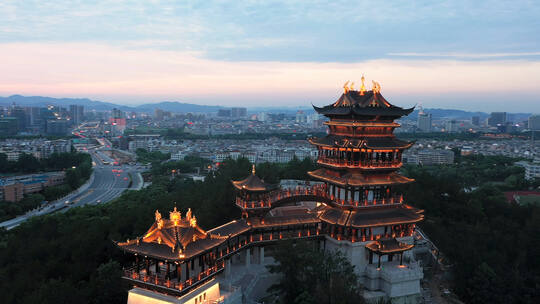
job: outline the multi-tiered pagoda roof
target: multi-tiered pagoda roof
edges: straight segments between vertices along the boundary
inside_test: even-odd
[[[170,213],[169,219],[163,218],[160,213],[156,209],[155,217],[155,221],[144,235],[135,239],[116,243],[119,247],[126,251],[169,261],[177,261],[184,260],[202,253],[222,243],[232,234],[237,234],[243,232],[247,227],[246,223],[241,223],[244,229],[240,227],[236,227],[230,231],[219,231],[219,229],[207,232],[197,225],[196,218],[189,209],[183,218],[181,214],[175,207]]]
[[[317,213],[322,221],[339,229],[348,228],[357,229],[384,226],[389,227],[399,225],[410,227],[423,219],[423,211],[406,205],[397,187],[414,181],[398,173],[402,165],[402,152],[411,147],[413,143],[396,138],[392,131],[401,125],[393,121],[412,112],[414,108],[405,109],[391,104],[380,94],[380,85],[374,81],[372,90],[365,91],[364,80],[362,76],[362,88],[357,91],[344,85],[344,92],[337,101],[327,106],[313,108],[320,113],[331,119],[325,123],[329,129],[329,134],[322,138],[310,138],[309,141],[319,149],[318,164],[322,167],[307,173],[312,177],[325,183],[331,202],[317,209]]]
[[[365,91],[365,92],[350,90],[346,90],[337,101],[330,105],[323,107],[318,107],[314,106],[314,108],[318,113],[326,116],[340,118],[338,117],[357,116],[380,116],[386,118],[398,118],[410,114],[414,109],[414,107],[406,109],[390,104],[377,90]]]

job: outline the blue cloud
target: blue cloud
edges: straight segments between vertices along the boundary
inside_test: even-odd
[[[263,2],[245,1],[86,1],[75,3],[66,0],[32,1],[17,1],[0,3],[0,14],[3,18],[0,28],[0,42],[39,41],[84,42],[102,42],[129,47],[143,47],[202,52],[206,57],[220,60],[307,61],[323,62],[334,61],[350,62],[371,59],[402,57],[406,54],[431,59],[433,54],[449,54],[534,53],[540,50],[540,5],[533,1],[442,1],[435,4],[423,1],[361,1],[354,3],[347,1],[267,1]],[[467,60],[480,60],[480,56],[467,56]],[[536,58],[536,55],[524,55],[519,58]],[[513,56],[492,57],[491,59],[517,57]]]

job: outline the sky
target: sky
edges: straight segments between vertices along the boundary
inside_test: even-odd
[[[178,101],[198,104],[258,107],[279,106],[293,107],[330,104],[338,98],[346,81],[354,81],[358,87],[361,76],[365,75],[369,89],[373,79],[381,83],[381,92],[391,103],[406,107],[419,104],[427,108],[447,108],[485,111],[540,112],[540,1],[534,1],[316,1],[132,1],[2,0],[0,6],[0,97],[14,94],[59,97],[82,97],[128,105],[166,101]]]

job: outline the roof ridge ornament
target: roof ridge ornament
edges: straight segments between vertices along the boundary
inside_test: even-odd
[[[175,206],[173,211],[170,212],[170,221],[172,221],[176,227],[177,225],[178,227],[180,220],[181,222],[181,212],[178,211],[176,206]]]
[[[381,87],[379,83],[373,80],[372,81],[372,85],[373,83],[372,90],[375,95],[376,93],[380,93]]]
[[[256,173],[256,171],[255,164],[252,164],[252,174],[255,175]]]
[[[188,210],[186,214],[186,218],[189,222],[190,220],[191,222],[192,214],[191,208],[188,208]]]
[[[350,81],[347,81],[343,86],[345,95],[347,92],[348,94],[349,89],[348,85]]]
[[[364,74],[362,74],[361,81],[360,95],[362,95],[363,96],[365,91],[366,91],[365,83],[365,79]]]

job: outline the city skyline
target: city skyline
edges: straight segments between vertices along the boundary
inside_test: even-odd
[[[386,4],[364,2],[352,5],[341,1],[331,4],[289,2],[285,4],[217,3],[210,2],[178,5],[161,2],[135,5],[125,2],[74,5],[61,1],[39,4],[22,2],[0,4],[0,10],[6,21],[0,28],[0,55],[3,59],[3,73],[0,77],[0,96],[20,95],[85,98],[126,105],[172,101],[209,105],[258,107],[263,106],[303,106],[309,103],[321,105],[330,99],[338,99],[344,81],[355,81],[357,86],[363,73],[370,88],[372,79],[381,83],[383,95],[405,106],[421,104],[428,108],[449,108],[476,111],[540,112],[540,89],[536,84],[540,77],[538,5],[526,2],[502,3],[491,1],[473,4],[463,1],[427,5],[405,2]]]

